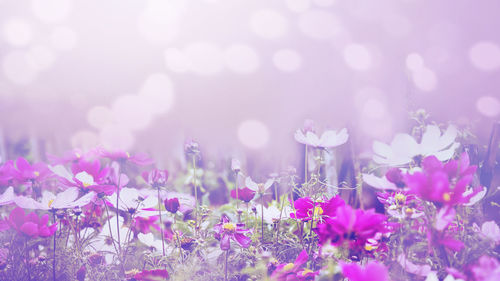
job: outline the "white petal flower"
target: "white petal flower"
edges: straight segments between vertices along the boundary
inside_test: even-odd
[[[308,130],[304,135],[304,132],[300,129],[296,131],[294,137],[297,142],[313,147],[324,148],[331,148],[339,146],[347,142],[348,136],[347,129],[344,128],[338,132],[333,130],[327,130],[319,137],[314,133]]]

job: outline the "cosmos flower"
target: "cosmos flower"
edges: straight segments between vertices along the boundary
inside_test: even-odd
[[[382,264],[373,260],[368,262],[364,267],[356,263],[345,263],[341,262],[340,265],[343,275],[351,281],[389,281],[389,276],[387,268]]]
[[[445,132],[441,135],[441,132],[438,126],[432,125],[428,125],[424,133],[423,133],[421,142],[419,143],[411,136],[407,134],[397,134],[392,141],[390,145],[377,141],[373,142],[373,148],[374,154],[373,159],[376,163],[391,166],[405,165],[413,161],[415,157],[420,156],[425,157],[431,155],[442,161],[451,159],[459,145],[455,140],[457,133],[457,129],[453,126],[449,126]]]
[[[146,218],[141,217],[137,217],[134,219],[134,223],[133,225],[135,230],[141,233],[146,234],[151,233],[151,228],[155,229],[160,232],[160,228],[159,226],[156,222],[159,218],[159,216],[151,216],[149,217],[144,217]]]
[[[393,217],[400,219],[407,217],[416,218],[420,217],[424,215],[423,208],[421,201],[413,194],[412,194],[407,191],[397,191],[395,192],[377,193],[377,198],[386,208],[387,213]]]
[[[102,157],[107,158],[114,161],[121,162],[130,162],[140,166],[145,166],[153,164],[153,161],[148,155],[144,154],[138,154],[132,155],[128,152],[121,150],[110,151],[101,149],[98,154]]]
[[[244,224],[239,223],[237,224],[231,222],[227,216],[223,215],[221,219],[220,223],[216,224],[214,227],[215,234],[214,235],[217,240],[220,240],[220,246],[221,250],[230,250],[230,241],[233,240],[237,242],[240,246],[244,248],[248,248],[252,242],[251,238],[248,237],[244,234],[252,231],[244,228]]]
[[[499,243],[500,245],[500,229],[498,225],[497,225],[495,221],[487,221],[482,224],[481,229],[481,233],[486,237],[491,240],[498,245]]]
[[[39,162],[32,165],[23,157],[19,157],[15,163],[15,170],[11,170],[14,174],[12,175],[15,180],[20,183],[24,183],[29,182],[36,181],[40,182],[52,176],[53,174],[48,168],[46,164],[42,162]]]
[[[148,172],[144,172],[142,175],[143,179],[151,186],[155,188],[166,186],[165,185],[168,179],[169,174],[167,170],[154,169]]]
[[[128,188],[126,187],[121,190],[119,200],[118,209],[124,211],[137,217],[145,217],[154,216],[158,215],[158,211],[154,209],[158,206],[158,198],[134,188]],[[107,202],[116,209],[117,195],[118,194],[114,193],[107,198]]]
[[[335,196],[324,202],[315,202],[309,197],[300,198],[294,201],[295,213],[290,213],[290,217],[307,221],[313,219],[317,220],[321,219],[325,217],[334,217],[336,213],[337,208],[346,204],[339,196]],[[314,209],[314,214],[312,213]]]
[[[407,258],[404,253],[401,253],[397,258],[397,262],[404,268],[406,272],[425,277],[429,275],[429,274],[433,272],[431,266],[427,264],[416,264],[407,259]]]
[[[37,214],[33,212],[26,215],[24,210],[18,207],[10,212],[8,220],[9,225],[16,230],[29,236],[34,238],[39,237],[50,237],[56,232],[57,228],[57,224],[48,225],[49,215],[45,214],[40,218]]]
[[[145,245],[151,248],[155,251],[158,252],[162,251],[163,243],[161,239],[156,239],[153,233],[143,234],[144,233],[139,233],[137,237],[138,237],[138,240]]]
[[[10,186],[5,190],[3,194],[0,195],[0,206],[5,205],[7,205],[13,203],[15,198],[16,197],[12,186]]]
[[[133,278],[138,281],[161,281],[166,280],[169,276],[168,271],[164,269],[154,269],[150,270],[143,270],[134,275]]]
[[[10,160],[0,165],[0,186],[7,186],[11,185],[14,179],[16,174],[16,170],[14,165],[14,161]]]
[[[350,205],[342,205],[336,209],[336,216],[332,218],[325,218],[323,222],[318,224],[317,228],[315,231],[319,238],[321,244],[327,243],[328,241],[335,245],[340,245],[347,241],[350,248],[362,248],[368,239],[373,237],[378,233],[385,233],[390,232],[386,224],[387,218],[385,215],[375,213],[374,209],[366,210],[358,209],[354,210]]]
[[[246,177],[245,182],[245,187],[246,187],[257,193],[262,194],[266,192],[273,184],[274,183],[274,179],[269,179],[264,183],[257,183],[253,181],[251,177]]]
[[[347,129],[343,128],[338,132],[334,130],[330,130],[324,131],[320,137],[311,131],[304,131],[299,129],[295,133],[294,137],[296,141],[302,144],[307,145],[313,147],[326,149],[336,147],[341,145],[347,142],[348,136]]]
[[[174,214],[178,211],[180,206],[179,199],[177,198],[172,198],[168,199],[168,198],[164,200],[164,205],[167,211]]]
[[[231,170],[236,173],[240,173],[238,172],[241,171],[241,164],[239,160],[233,158],[231,161]]]
[[[99,194],[111,195],[112,193],[116,191],[116,186],[108,183],[108,178],[111,171],[109,168],[105,168],[101,169],[99,162],[87,162],[83,161],[77,165],[72,166],[72,172],[70,172],[62,165],[51,166],[49,167],[54,174],[58,176],[59,180],[64,186],[71,187],[77,187],[84,191],[84,192],[93,191]]]
[[[82,207],[90,203],[95,197],[95,193],[93,192],[88,193],[79,198],[78,199],[79,192],[76,187],[73,187],[61,192],[56,195],[49,191],[45,190],[42,193],[41,203],[29,197],[19,196],[14,199],[15,204],[21,208],[30,209],[38,209],[42,210],[59,209],[65,209],[69,208]]]
[[[424,200],[447,205],[454,205],[468,203],[470,199],[483,189],[482,187],[474,188],[472,192],[466,193],[467,187],[471,182],[476,168],[475,166],[469,166],[468,154],[464,153],[459,161],[453,160],[445,164],[440,161],[434,156],[428,156],[422,160],[422,165],[423,171],[419,171],[405,174],[405,181],[411,192],[417,195]]]
[[[318,275],[318,272],[314,272],[308,269],[303,269],[302,267],[308,260],[308,255],[306,250],[303,250],[297,257],[293,263],[285,263],[278,265],[271,275],[271,280],[276,281],[293,281],[310,280],[314,280],[315,276]]]
[[[242,187],[244,188],[238,188],[238,197],[236,194],[236,189],[231,190],[230,194],[232,198],[241,200],[248,203],[249,202],[253,199],[254,199],[256,192],[253,190],[247,187]]]
[[[500,263],[496,258],[484,255],[479,258],[478,262],[471,267],[471,271],[474,279],[472,280],[479,281],[493,281],[500,280]]]

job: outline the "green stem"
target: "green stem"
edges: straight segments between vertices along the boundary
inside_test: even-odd
[[[198,217],[198,207],[197,184],[196,162],[195,157],[197,156],[193,155],[192,161],[193,167],[193,181],[194,185],[195,201],[195,233],[197,233]]]
[[[160,231],[162,242],[162,248],[163,258],[165,255],[165,247],[164,242],[163,225],[162,219],[161,206],[160,189],[160,187],[158,187],[158,194],[157,192],[158,204],[159,219],[160,223]]]

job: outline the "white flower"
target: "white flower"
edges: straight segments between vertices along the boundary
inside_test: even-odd
[[[3,205],[7,205],[13,203],[15,199],[15,195],[12,186],[11,186],[7,188],[4,193],[0,195],[0,206]]]
[[[424,157],[432,155],[436,156],[441,161],[445,161],[451,159],[459,145],[455,140],[457,133],[457,129],[453,126],[449,126],[442,136],[439,127],[432,125],[428,125],[423,135],[420,144],[411,136],[407,134],[396,134],[390,145],[377,141],[373,142],[373,149],[374,153],[373,160],[377,163],[392,166],[397,166],[409,163],[417,156],[422,156]]]
[[[362,178],[365,183],[375,188],[382,190],[398,190],[398,187],[393,183],[388,180],[385,175],[382,177],[378,177],[372,174],[362,174]]]
[[[77,200],[79,192],[77,187],[72,187],[61,192],[56,195],[49,191],[43,191],[42,195],[41,202],[35,200],[29,197],[19,196],[14,199],[15,204],[20,207],[26,209],[39,209],[43,210],[56,209],[64,209],[78,207],[82,207],[88,204],[93,200],[95,196],[95,192],[89,192]]]
[[[109,264],[112,263],[113,257],[117,252],[119,247],[118,244],[118,231],[120,235],[120,244],[122,251],[124,250],[127,245],[133,238],[133,234],[128,227],[123,226],[123,218],[119,217],[119,226],[117,230],[117,217],[115,216],[106,221],[101,231],[87,246],[98,252],[103,252],[107,263]]]
[[[245,182],[245,187],[246,187],[258,193],[263,193],[269,189],[273,184],[274,183],[274,179],[269,179],[264,183],[257,183],[252,180],[251,177],[246,177]]]
[[[138,240],[142,243],[149,247],[154,248],[155,251],[162,251],[163,248],[162,241],[161,239],[155,239],[153,233],[143,234],[144,233],[139,233],[138,236]]]
[[[281,214],[281,219],[285,219],[288,218],[288,213],[289,215],[293,211],[290,206],[285,206],[283,207],[283,211],[281,213],[279,208],[273,205],[272,205],[268,207],[264,207],[264,221],[268,224],[272,224],[273,220],[277,220],[280,219],[280,212]],[[261,218],[262,214],[262,209],[259,207],[260,208],[256,208],[257,212],[257,213],[256,217]]]
[[[119,199],[118,209],[119,209],[132,214],[137,217],[148,217],[158,215],[158,210],[144,210],[147,209],[155,209],[158,205],[158,200],[156,196],[153,196],[146,191],[141,191],[134,188],[128,188],[126,187],[121,189]],[[110,202],[114,208],[116,208],[117,198],[117,193],[113,193],[112,195],[108,197],[108,202]]]
[[[314,147],[326,148],[330,148],[338,146],[346,143],[349,137],[346,127],[338,132],[332,130],[324,131],[320,138],[314,133],[310,131],[304,132],[300,129],[295,132],[295,140],[300,143]]]

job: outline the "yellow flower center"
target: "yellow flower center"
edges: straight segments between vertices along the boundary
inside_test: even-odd
[[[406,208],[405,211],[408,215],[410,215],[414,213],[414,209],[412,208]]]
[[[79,153],[75,153],[76,158],[79,158],[77,159],[81,158],[81,155]]]
[[[366,249],[364,250],[371,251],[377,249],[377,247],[369,244],[366,244],[364,248]]]
[[[400,204],[404,204],[406,200],[406,196],[405,195],[401,193],[397,193],[394,197],[394,198],[396,201],[396,203]]]
[[[449,202],[451,199],[451,194],[448,192],[447,192],[443,194],[443,200],[447,202]]]
[[[129,157],[131,156],[129,152],[126,152],[126,153],[127,158],[131,158]]]
[[[286,264],[283,268],[284,271],[289,271],[293,269],[294,265],[293,263],[290,263]]]
[[[310,270],[311,269],[304,269],[302,272],[302,276],[304,276],[309,273],[314,271]]]
[[[36,171],[34,171],[34,174],[37,178],[40,174],[40,172]]]
[[[223,229],[229,231],[234,231],[236,229],[236,225],[233,223],[226,223],[223,225]]]
[[[51,206],[54,201],[54,199],[51,199],[48,203],[48,207],[52,207]]]

